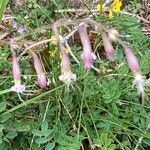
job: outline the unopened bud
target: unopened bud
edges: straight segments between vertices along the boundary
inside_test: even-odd
[[[79,29],[79,33],[81,41],[83,48],[83,57],[84,67],[87,69],[91,69],[93,66],[93,62],[96,58],[96,56],[92,51],[91,45],[88,34],[87,30],[87,26],[88,25],[85,24],[81,25]]]
[[[112,44],[111,40],[110,40],[106,34],[106,33],[103,32],[102,34],[102,38],[104,46],[104,47],[106,54],[107,59],[111,60],[112,62],[114,60],[115,52],[113,47]]]
[[[136,57],[133,53],[130,48],[127,47],[124,49],[128,64],[129,67],[133,73],[141,72],[140,71],[140,66],[138,61]]]
[[[34,63],[34,67],[36,71],[38,79],[38,83],[41,89],[45,89],[47,86],[46,76],[45,76],[43,67],[41,61],[38,56],[35,52],[32,52]]]

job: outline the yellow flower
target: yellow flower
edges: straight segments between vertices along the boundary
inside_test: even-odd
[[[109,19],[112,19],[114,17],[112,12],[113,11],[109,10]]]
[[[119,0],[114,0],[114,1],[111,6],[113,11],[117,13],[120,13],[121,9],[120,9],[122,5],[122,2]]]
[[[120,13],[121,10],[122,2],[121,0],[114,0],[112,4],[109,6],[105,6],[105,4],[100,5],[99,3],[97,6],[97,10],[101,11],[105,11],[108,10],[109,12],[109,18],[112,19],[113,17],[113,12],[118,13]]]
[[[56,50],[50,50],[49,52],[49,56],[50,58],[54,58],[56,55]]]

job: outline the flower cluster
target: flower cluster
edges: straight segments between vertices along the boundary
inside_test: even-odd
[[[115,52],[113,47],[112,42],[116,42],[120,44],[123,47],[128,64],[129,67],[133,73],[135,78],[134,83],[137,87],[138,91],[138,94],[142,96],[143,104],[144,102],[144,82],[143,78],[141,74],[140,67],[139,63],[136,57],[133,53],[131,49],[127,46],[125,42],[120,39],[119,33],[115,29],[111,29],[109,30],[101,24],[98,23],[88,18],[89,19],[82,19],[84,20],[79,23],[78,30],[75,30],[79,32],[80,39],[82,44],[83,51],[82,56],[85,69],[89,69],[94,68],[93,63],[97,56],[93,53],[91,44],[88,33],[88,27],[89,25],[94,26],[96,30],[100,31],[106,55],[106,58],[109,60],[114,61],[115,57]],[[70,50],[66,48],[67,46],[65,39],[60,35],[58,29],[57,31],[57,26],[54,22],[54,32],[57,38],[58,44],[59,42],[59,47],[61,50],[61,58],[62,60],[61,65],[62,75],[58,77],[61,81],[68,85],[69,84],[76,80],[76,75],[72,73],[70,63],[71,65],[69,56]],[[111,5],[111,9],[116,13],[120,12],[120,8],[122,4],[123,3],[119,0],[114,0],[114,1]],[[70,21],[67,22],[70,23]],[[62,19],[61,22],[62,24]],[[57,23],[59,22],[58,20]]]
[[[12,71],[14,82],[14,86],[11,87],[11,91],[13,91],[17,93],[23,93],[25,90],[25,86],[21,84],[21,72],[18,60],[17,59],[16,53],[15,50],[17,46],[15,39],[11,39],[10,41],[10,45],[12,54]],[[34,66],[37,73],[38,83],[41,89],[45,89],[47,86],[46,76],[45,76],[42,64],[38,56],[35,52],[32,51],[32,54],[34,62]]]
[[[115,57],[115,51],[112,42],[116,42],[122,46],[127,60],[128,65],[131,70],[132,71],[135,78],[133,83],[137,86],[138,92],[138,94],[142,96],[143,104],[144,102],[144,79],[143,79],[140,67],[138,60],[132,51],[126,44],[125,42],[121,40],[119,34],[115,29],[111,29],[109,30],[101,24],[89,18],[86,19],[82,19],[81,21],[78,21],[79,24],[77,29],[71,33],[68,34],[72,36],[72,33],[78,32],[81,42],[83,51],[82,54],[84,68],[88,70],[92,69],[98,69],[93,66],[94,62],[95,59],[96,61],[96,56],[92,49],[91,43],[88,32],[88,26],[91,26],[90,25],[95,28],[95,30],[100,32],[102,39],[105,52],[107,60],[114,61]],[[67,19],[61,19],[59,23],[59,20],[54,23],[52,27],[55,34],[56,35],[52,37],[51,41],[53,45],[59,44],[58,45],[60,50],[61,58],[61,74],[58,79],[67,85],[69,85],[74,81],[76,81],[76,74],[73,73],[71,67],[70,54],[75,59],[77,63],[80,63],[73,54],[69,45],[67,42],[68,37],[67,35],[67,39],[62,36],[59,32],[58,27],[60,27],[64,24],[64,25],[68,24],[72,24],[72,23],[69,19],[67,23]],[[21,83],[21,74],[18,61],[17,62],[16,54],[14,50],[16,47],[14,39],[13,38],[10,42],[13,59],[13,75],[15,84],[11,89],[16,92],[21,93],[25,90],[25,88]],[[47,86],[47,82],[42,63],[38,56],[34,51],[30,51],[32,54],[34,62],[34,67],[37,74],[37,78],[39,86],[41,89],[45,89]],[[121,1],[117,0],[114,0],[113,4],[111,6],[114,12],[119,12],[120,10],[120,6],[122,5]],[[51,53],[53,57],[55,54]],[[104,73],[106,69],[104,68]]]

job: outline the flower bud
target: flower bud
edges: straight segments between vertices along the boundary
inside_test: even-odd
[[[125,49],[124,47],[125,54],[127,59],[128,65],[131,70],[134,74],[140,72],[140,66],[138,61],[136,57],[133,53],[130,48],[126,47]]]
[[[82,54],[83,58],[84,66],[86,69],[91,69],[93,65],[93,60],[97,59],[96,58],[96,56],[92,51],[91,45],[87,30],[87,26],[88,25],[84,24],[80,26],[79,29],[79,33],[81,41],[83,48],[83,56]]]
[[[11,87],[11,90],[18,93],[23,93],[25,90],[25,86],[23,85],[21,85],[21,73],[19,64],[17,60],[16,54],[14,50],[15,46],[15,42],[13,38],[12,40],[11,38],[10,43],[12,55],[12,71],[14,82],[14,86]]]
[[[34,67],[36,71],[38,80],[38,83],[41,89],[45,89],[47,86],[46,76],[45,76],[43,67],[41,61],[38,56],[35,52],[32,52],[32,54],[34,62]]]
[[[71,69],[69,56],[69,52],[63,48],[61,50],[61,70],[62,74],[59,76],[59,80],[63,82],[68,85],[73,81],[77,80],[76,79],[76,75],[72,73]]]
[[[47,83],[46,78],[44,73],[40,73],[42,74],[38,74],[38,83],[41,89],[45,89],[47,87]]]
[[[106,34],[106,33],[103,32],[102,34],[102,38],[104,46],[104,47],[106,54],[106,58],[112,61],[114,61],[115,52],[112,45],[111,41]]]
[[[14,51],[12,58],[12,72],[14,80],[15,81],[20,81],[21,79],[21,73],[19,64],[17,59],[16,56],[15,52]]]
[[[133,84],[137,86],[138,94],[141,95],[142,100],[142,104],[144,104],[144,80],[142,74],[141,76],[140,66],[138,61],[136,57],[133,53],[131,49],[127,47],[124,47],[125,54],[127,59],[128,65],[131,70],[133,73],[135,77]]]

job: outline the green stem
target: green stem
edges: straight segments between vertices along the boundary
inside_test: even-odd
[[[0,21],[2,19],[3,15],[4,12],[9,0],[1,0],[0,5]]]
[[[42,93],[42,94],[28,100],[23,103],[20,104],[16,106],[11,109],[10,109],[2,114],[0,115],[4,115],[15,111],[23,107],[34,103],[38,103],[40,98],[45,96],[46,95],[51,93],[63,87],[64,85],[57,87],[51,90],[44,93]]]
[[[4,95],[3,94],[11,92],[11,89],[8,89],[0,91],[0,95]]]

